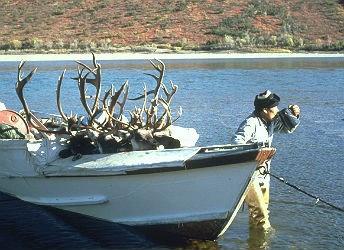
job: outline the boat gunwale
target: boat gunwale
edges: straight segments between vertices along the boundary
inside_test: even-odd
[[[236,164],[254,161],[258,161],[259,155],[261,155],[262,149],[266,150],[275,149],[256,144],[242,144],[236,145],[229,144],[225,145],[217,145],[201,147],[195,147],[159,150],[136,151],[124,152],[129,154],[120,157],[130,157],[136,154],[149,153],[153,158],[156,151],[161,156],[165,152],[169,154],[169,160],[163,160],[150,163],[146,161],[141,164],[128,165],[124,160],[123,165],[116,163],[115,156],[112,160],[112,156],[118,154],[107,154],[85,155],[86,159],[80,162],[76,161],[72,161],[72,157],[61,159],[61,158],[45,164],[36,169],[37,174],[30,177],[81,177],[88,176],[92,177],[101,176],[112,176],[133,175],[148,174],[172,172],[177,171],[197,169]],[[19,140],[4,140],[0,146],[11,145],[10,141],[15,141],[19,146],[17,150],[24,150],[24,144],[29,142],[24,140],[18,144]],[[190,153],[184,153],[184,156],[176,160],[171,160],[171,155],[175,152],[182,152],[187,149]],[[106,161],[100,161],[100,165],[95,163],[93,168],[92,162],[106,158]],[[88,165],[84,166],[85,162]]]
[[[200,151],[193,156],[188,159],[183,161],[181,165],[167,166],[162,163],[161,164],[143,165],[142,168],[132,170],[128,169],[121,171],[103,171],[99,170],[99,172],[86,174],[84,173],[79,174],[71,172],[64,172],[60,174],[53,174],[45,172],[42,172],[43,175],[47,177],[85,177],[108,176],[125,176],[147,174],[165,173],[170,172],[190,170],[197,169],[210,168],[225,165],[230,165],[256,161],[256,158],[261,150],[261,148],[254,148],[243,151],[237,150],[233,151],[226,150],[226,155],[224,151],[219,151],[214,153],[211,157],[200,159],[198,159],[200,152]]]

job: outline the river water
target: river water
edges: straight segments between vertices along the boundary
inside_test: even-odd
[[[275,135],[273,145],[278,149],[272,163],[272,172],[304,190],[339,207],[344,207],[344,57],[334,58],[232,59],[190,60],[165,60],[166,68],[165,83],[173,82],[179,89],[172,102],[172,116],[176,116],[179,106],[183,107],[183,115],[176,125],[195,128],[200,135],[197,145],[225,144],[242,120],[252,112],[254,95],[268,89],[278,94],[281,98],[280,109],[290,104],[298,104],[301,108],[301,124],[294,133],[286,135]],[[270,219],[274,230],[266,235],[249,230],[247,206],[242,209],[227,232],[215,242],[190,241],[177,242],[167,239],[161,240],[148,238],[129,229],[106,224],[91,224],[81,219],[62,217],[51,211],[15,200],[5,196],[0,196],[0,248],[18,249],[53,248],[67,249],[126,249],[130,248],[199,249],[342,249],[344,245],[344,213],[323,204],[272,178],[271,185]],[[75,82],[69,78],[76,76],[75,63],[67,61],[55,62],[27,62],[24,71],[38,67],[38,71],[25,88],[25,95],[31,109],[51,113],[57,113],[55,102],[55,91],[58,77],[66,67],[67,71],[62,87],[62,101],[65,112],[82,113]],[[150,90],[154,87],[154,79],[142,73],[155,73],[148,61],[142,60],[128,61],[101,61],[104,90],[112,84],[117,88],[125,81],[129,81],[131,98],[141,93],[144,82]],[[4,102],[8,108],[16,110],[22,109],[15,92],[17,62],[0,62],[0,101]]]

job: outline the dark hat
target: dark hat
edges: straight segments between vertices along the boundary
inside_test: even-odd
[[[279,105],[280,97],[268,90],[264,91],[266,92],[261,93],[255,97],[254,104],[256,110],[261,110],[265,108],[271,108]]]

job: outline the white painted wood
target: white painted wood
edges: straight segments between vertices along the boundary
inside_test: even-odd
[[[11,195],[25,201],[42,205],[47,205],[113,222],[131,225],[148,225],[177,224],[222,219],[228,222],[222,233],[226,230],[234,218],[239,207],[243,201],[245,192],[258,162],[254,159],[241,163],[216,166],[216,160],[212,166],[194,166],[191,170],[186,167],[185,162],[192,157],[201,160],[208,159],[257,150],[231,146],[216,146],[205,148],[184,148],[169,150],[140,151],[125,153],[83,156],[80,160],[74,161],[70,159],[58,159],[43,165],[36,165],[34,159],[35,155],[27,150],[26,141],[20,140],[0,140],[0,191]]]

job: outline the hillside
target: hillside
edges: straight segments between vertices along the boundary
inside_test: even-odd
[[[118,51],[122,49],[128,49],[136,51],[153,50],[157,48],[195,50],[277,48],[320,50],[342,50],[344,46],[344,0],[243,0],[239,1],[229,0],[147,0],[143,1],[135,0],[120,1],[116,0],[3,0],[0,4],[0,22],[2,26],[0,30],[0,47],[1,53],[14,53],[19,50],[39,51],[66,50],[71,52],[83,50]]]

